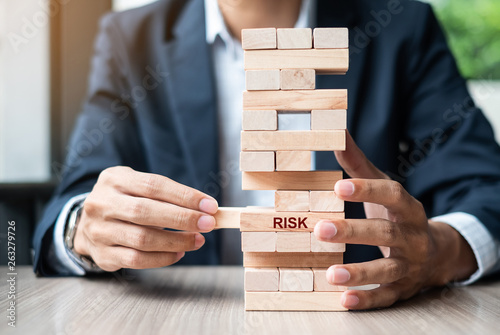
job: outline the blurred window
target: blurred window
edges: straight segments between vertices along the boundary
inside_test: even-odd
[[[0,182],[35,181],[44,181],[50,178],[49,162],[50,158],[49,103],[50,82],[49,63],[49,32],[50,18],[48,14],[47,0],[26,0],[20,1],[0,0]]]
[[[468,79],[495,80],[500,80],[500,1],[496,0],[428,0],[433,6],[438,18],[444,29],[448,39],[450,46],[457,60],[458,66],[463,76]]]

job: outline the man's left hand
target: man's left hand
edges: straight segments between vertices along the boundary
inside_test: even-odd
[[[467,278],[477,269],[475,257],[469,245],[457,231],[447,224],[429,220],[421,203],[407,192],[400,183],[392,180],[372,164],[355,144],[351,136],[347,132],[347,151],[335,153],[339,163],[353,179],[340,180],[335,186],[335,192],[340,199],[352,202],[363,202],[367,219],[350,219],[319,222],[315,228],[315,235],[319,240],[338,243],[360,244],[378,246],[383,253],[384,258],[362,263],[337,265],[331,266],[327,272],[327,279],[332,285],[357,286],[368,284],[381,284],[378,288],[366,291],[356,290],[347,290],[341,298],[343,306],[350,309],[367,309],[390,306],[398,300],[410,298],[424,288],[444,285],[451,281]]]

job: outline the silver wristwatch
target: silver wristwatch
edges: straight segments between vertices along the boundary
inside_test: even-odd
[[[77,253],[74,249],[74,240],[79,221],[83,207],[83,202],[82,202],[75,205],[70,212],[69,217],[67,221],[64,236],[64,240],[65,246],[69,254],[73,261],[82,267],[85,271],[90,272],[100,272],[104,270],[100,269],[90,257],[83,256]]]

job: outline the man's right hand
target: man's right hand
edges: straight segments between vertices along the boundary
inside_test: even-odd
[[[163,176],[138,172],[126,167],[113,167],[102,171],[93,189],[85,201],[75,237],[74,246],[76,252],[85,256],[90,256],[99,267],[106,271],[114,271],[124,268],[142,269],[168,266],[180,260],[187,251],[197,250],[205,243],[205,239],[199,232],[209,232],[215,228],[215,220],[213,216],[218,210],[218,205],[215,199],[197,190],[183,185]],[[166,231],[162,228],[171,228],[178,231]]]

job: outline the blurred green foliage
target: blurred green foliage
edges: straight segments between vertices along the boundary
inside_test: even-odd
[[[459,69],[464,77],[468,79],[500,79],[500,0],[433,0],[429,1],[433,6],[440,21],[444,28],[451,48],[457,60]]]

